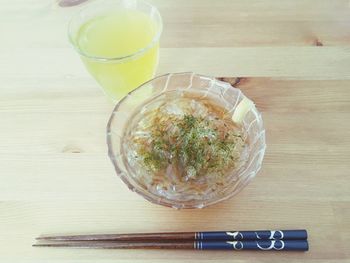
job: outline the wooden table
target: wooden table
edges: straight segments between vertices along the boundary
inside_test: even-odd
[[[261,172],[238,196],[228,201],[205,209],[179,211],[154,205],[129,191],[116,175],[106,153],[105,128],[112,107],[85,69],[66,39],[67,20],[82,6],[66,8],[58,7],[54,0],[3,1],[0,6],[1,49],[0,56],[0,180],[0,262],[7,262],[252,262],[350,262],[350,178],[349,174],[350,140],[350,2],[346,0],[297,0],[211,1],[207,0],[151,1],[159,7],[164,20],[164,31],[161,41],[161,57],[158,73],[189,71],[216,76],[241,77],[237,86],[253,99],[262,112],[267,132],[267,152]],[[305,228],[309,231],[310,251],[306,253],[269,253],[233,252],[84,250],[32,248],[34,237],[43,234],[93,233],[238,229],[266,229],[270,228]]]

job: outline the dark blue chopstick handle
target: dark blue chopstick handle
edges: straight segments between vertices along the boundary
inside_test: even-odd
[[[307,231],[302,229],[303,230],[272,230],[250,231],[229,231],[223,232],[225,231],[217,232],[196,232],[195,236],[195,240],[221,240],[225,241],[256,240],[307,240]]]
[[[307,251],[309,249],[307,240],[262,240],[258,241],[221,241],[217,242],[209,241],[194,241],[194,248],[198,250],[250,250],[273,251]]]

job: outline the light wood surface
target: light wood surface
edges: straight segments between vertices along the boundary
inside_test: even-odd
[[[164,20],[164,31],[161,41],[161,55],[158,73],[189,71],[216,76],[243,77],[238,85],[257,105],[262,112],[267,133],[267,152],[261,172],[237,197],[206,209],[178,211],[150,204],[127,189],[115,174],[106,152],[105,127],[113,106],[107,100],[87,72],[66,39],[67,21],[81,7],[61,8],[52,0],[0,1],[0,127],[0,262],[240,262],[350,262],[350,222],[350,136],[350,2],[346,0],[257,0],[251,1],[163,0],[151,1],[159,8]],[[310,251],[306,253],[270,253],[234,252],[81,250],[67,249],[32,248],[34,237],[43,234],[70,234],[132,232],[269,229],[305,228],[309,231]]]

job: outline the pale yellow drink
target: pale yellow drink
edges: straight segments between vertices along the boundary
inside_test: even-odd
[[[91,74],[99,83],[107,95],[115,102],[132,90],[153,77],[158,61],[159,46],[157,36],[160,32],[160,27],[150,15],[140,11],[126,8],[121,8],[117,10],[112,10],[100,15],[94,17],[81,24],[71,39],[73,43],[79,52],[86,67]]]

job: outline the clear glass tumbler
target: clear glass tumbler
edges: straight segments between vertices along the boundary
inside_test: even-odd
[[[162,30],[162,20],[157,8],[141,0],[99,0],[88,4],[78,13],[73,17],[69,25],[68,31],[69,39],[75,49],[80,55],[83,62],[90,73],[97,81],[101,86],[105,93],[114,103],[132,90],[153,77],[158,63],[159,51],[159,40]]]
[[[265,132],[261,115],[254,105],[247,111],[242,120],[242,128],[247,144],[245,151],[243,165],[237,170],[230,172],[228,182],[218,190],[214,192],[197,196],[193,198],[187,198],[187,193],[174,190],[171,194],[165,196],[163,191],[158,193],[153,189],[157,189],[156,185],[152,190],[139,180],[140,173],[136,174],[128,161],[128,153],[125,148],[126,142],[125,138],[127,131],[135,120],[143,120],[145,110],[147,110],[147,103],[167,92],[173,93],[177,93],[181,96],[187,92],[194,92],[202,94],[203,100],[210,97],[216,99],[218,103],[227,109],[230,114],[234,115],[238,105],[247,97],[238,89],[233,87],[229,84],[207,76],[199,75],[192,73],[174,73],[157,77],[139,87],[130,93],[117,103],[108,123],[107,130],[107,141],[109,152],[109,156],[115,168],[117,174],[131,190],[138,193],[148,200],[154,203],[175,208],[201,208],[222,201],[231,197],[238,193],[257,173],[261,166],[265,151]]]

